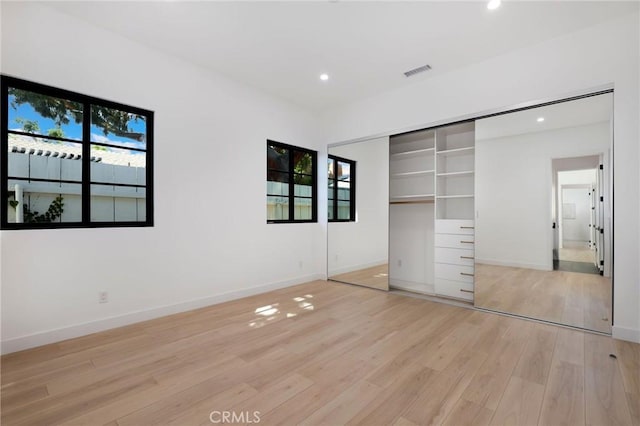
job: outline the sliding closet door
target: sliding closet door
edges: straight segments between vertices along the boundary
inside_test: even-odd
[[[330,280],[353,284],[384,290],[388,290],[388,229],[389,217],[388,212],[389,184],[388,178],[389,162],[389,137],[384,137],[365,141],[329,147],[328,171],[328,276]]]

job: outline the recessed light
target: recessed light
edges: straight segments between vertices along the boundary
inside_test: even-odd
[[[498,8],[501,4],[501,0],[490,0],[487,5],[487,8],[490,10],[494,10]]]
[[[545,118],[543,117],[539,117],[538,119],[537,117],[537,122],[538,122],[540,123],[545,121]]]
[[[320,80],[325,81],[327,81],[329,79],[329,75],[325,73],[324,73],[319,76]]]

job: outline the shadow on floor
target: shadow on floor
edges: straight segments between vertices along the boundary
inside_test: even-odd
[[[579,273],[594,274],[599,275],[601,274],[598,268],[592,263],[580,262],[564,261],[556,259],[554,255],[553,268],[554,270]]]

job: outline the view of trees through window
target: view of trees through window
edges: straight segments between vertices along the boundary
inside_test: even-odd
[[[139,109],[13,78],[2,76],[2,111],[6,125],[2,130],[2,149],[7,155],[2,164],[3,197],[2,222],[4,228],[20,228],[35,224],[39,227],[55,227],[59,224],[90,226],[129,224],[151,225],[152,202],[149,198],[150,182],[149,166],[153,113]]]
[[[267,141],[267,222],[279,222],[316,221],[316,152],[271,141]]]
[[[333,222],[344,221],[355,221],[355,169],[356,165],[355,161],[330,155],[328,157],[328,220]]]

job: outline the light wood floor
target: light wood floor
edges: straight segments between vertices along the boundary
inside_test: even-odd
[[[476,263],[474,291],[475,306],[497,311],[564,324],[611,334],[611,312],[612,299],[611,279],[599,275],[560,271],[547,271],[480,264]]]
[[[595,256],[595,252],[588,248],[559,248],[559,260],[577,262],[594,263]]]
[[[358,270],[346,273],[334,275],[328,277],[332,280],[359,285],[382,290],[389,290],[388,264],[386,264],[377,266]]]
[[[210,411],[260,412],[260,425],[322,424],[405,425],[439,424],[460,425],[558,425],[563,424],[640,425],[640,346],[597,335],[342,284],[319,281],[113,330],[2,357],[2,425],[29,424],[145,425],[149,424],[208,425]]]

